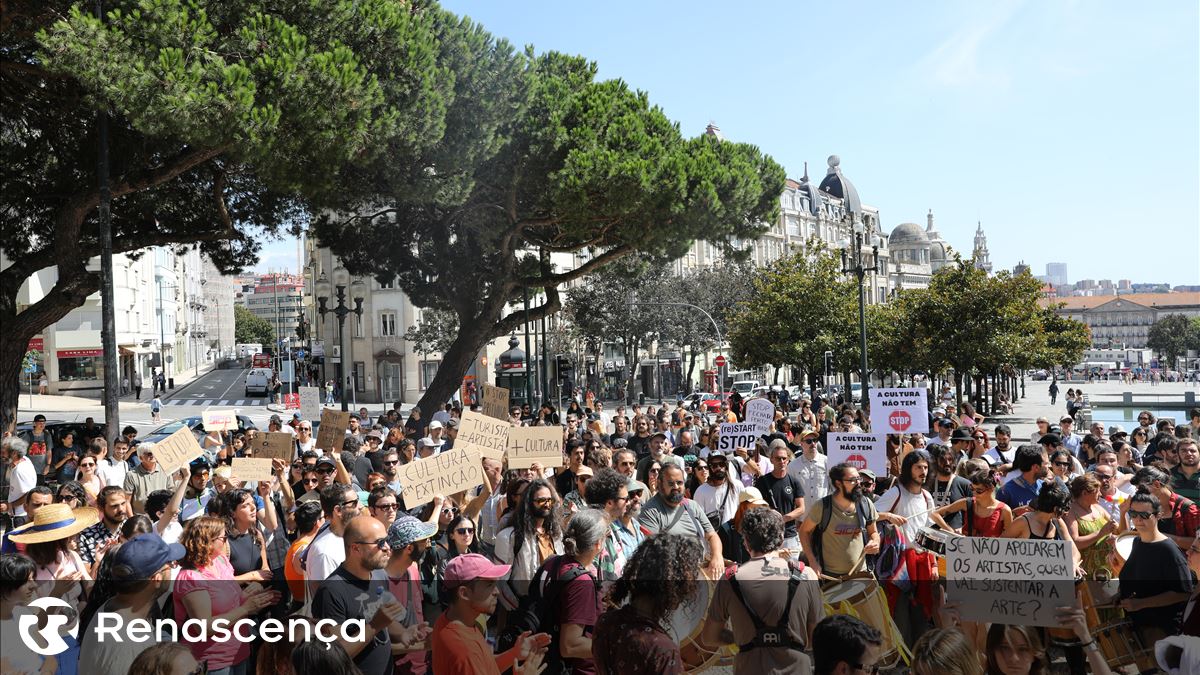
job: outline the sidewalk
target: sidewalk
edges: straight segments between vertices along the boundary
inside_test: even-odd
[[[1118,402],[1125,392],[1133,392],[1136,398],[1148,395],[1182,401],[1186,392],[1197,392],[1197,383],[1162,383],[1152,387],[1149,383],[1137,383],[1130,385],[1117,381],[1088,383],[1084,382],[1059,382],[1060,392],[1056,403],[1052,405],[1050,401],[1048,381],[1032,381],[1026,380],[1026,397],[1014,403],[1014,414],[1006,416],[990,416],[985,420],[984,427],[991,434],[991,429],[998,423],[1008,424],[1012,429],[1014,438],[1029,438],[1036,429],[1035,419],[1043,415],[1054,424],[1066,413],[1065,394],[1068,388],[1083,389],[1090,401],[1097,402],[1101,400],[1110,403]],[[1179,411],[1175,418],[1184,419],[1186,411]],[[1085,428],[1076,432],[1086,432]]]
[[[103,407],[100,389],[76,395],[45,395],[33,394],[31,406],[29,394],[21,394],[18,405],[18,411],[30,410],[45,413],[55,412],[74,413],[97,411],[102,413]],[[133,393],[118,397],[119,404],[121,411],[148,412],[153,393],[151,387],[144,387],[139,401]],[[213,370],[213,364],[207,364],[199,369],[199,374],[194,370],[189,370],[175,377],[175,389],[169,391],[173,396],[190,384],[203,377]]]

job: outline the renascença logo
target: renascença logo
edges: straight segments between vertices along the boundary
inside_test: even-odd
[[[18,617],[18,631],[24,644],[32,651],[43,656],[55,656],[66,651],[68,647],[62,636],[61,628],[69,623],[74,622],[65,632],[73,638],[77,637],[79,627],[73,616],[49,612],[50,608],[61,608],[73,613],[74,611],[70,604],[58,598],[50,597],[41,597],[29,603],[29,607],[42,610],[47,618],[46,625],[38,630],[37,625],[40,617],[34,613],[25,613]],[[43,647],[35,641],[33,634],[38,634],[47,646]]]

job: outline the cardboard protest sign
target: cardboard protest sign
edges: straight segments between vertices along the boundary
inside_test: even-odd
[[[885,434],[837,433],[827,434],[828,445],[827,453],[829,466],[845,462],[860,470],[869,469],[879,476],[887,476],[888,468]]]
[[[952,537],[946,545],[947,558],[948,600],[957,603],[962,620],[1050,627],[1058,627],[1057,607],[1076,605],[1074,590],[1074,569],[1070,548],[1065,541],[974,537]]]
[[[327,409],[323,409],[321,413],[316,448],[320,450],[327,450],[333,452],[340,452],[345,438],[345,433],[348,428],[351,413]]]
[[[482,485],[484,478],[481,463],[481,456],[477,450],[461,447],[456,444],[454,448],[425,459],[419,459],[399,467],[399,481],[403,489],[404,509],[412,509],[432,501],[436,494],[450,495]]]
[[[321,412],[322,408],[320,400],[320,388],[316,387],[301,387],[298,389],[301,415],[306,420],[312,421],[320,419]]]
[[[759,435],[767,434],[771,432],[774,422],[776,407],[768,398],[754,398],[745,403],[745,422],[753,425]]]
[[[741,422],[737,423],[720,423],[718,450],[722,452],[732,452],[739,448],[752,449],[761,434],[756,431],[755,424]]]
[[[494,418],[507,421],[509,417],[509,390],[485,383],[481,383],[481,409],[484,414]]]
[[[157,463],[168,474],[178,470],[204,454],[191,429],[184,424],[180,429],[161,441],[154,444],[154,453]]]
[[[294,436],[286,432],[258,432],[251,443],[251,450],[253,457],[270,459],[278,458],[290,463],[295,457],[296,453],[295,449]]]
[[[508,469],[522,469],[531,467],[535,461],[547,468],[563,466],[563,429],[556,425],[533,427],[511,427],[508,436]]]
[[[508,446],[509,431],[514,428],[509,422],[501,420],[472,411],[464,411],[460,419],[458,435],[455,440],[455,447],[463,446],[477,449],[483,457],[503,462],[504,453]]]
[[[271,459],[255,458],[234,458],[232,462],[232,476],[240,481],[270,482],[273,476]]]
[[[874,433],[894,434],[928,433],[928,414],[927,391],[923,388],[871,388],[869,392],[871,429]]]
[[[238,421],[235,411],[211,411],[207,410],[202,412],[202,424],[206,432],[216,431],[220,432],[238,429]]]

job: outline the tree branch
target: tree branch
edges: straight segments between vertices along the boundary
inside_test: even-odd
[[[528,312],[528,321],[533,322],[549,316],[559,311],[562,307],[560,294],[556,286],[545,286],[546,300],[541,306],[531,308]],[[502,336],[512,332],[518,327],[526,323],[526,312],[522,310],[511,313],[496,322],[491,332],[493,338]]]
[[[593,272],[606,265],[634,252],[634,247],[629,244],[624,244],[607,251],[593,258],[582,265],[572,270],[557,274],[550,274],[535,278],[520,279],[515,282],[518,287],[549,287],[573,281]]]
[[[177,156],[167,163],[132,177],[124,177],[112,185],[112,194],[114,198],[152,188],[174,179],[196,167],[226,152],[233,144],[225,144],[214,148],[193,149]],[[98,202],[98,193],[95,198]]]

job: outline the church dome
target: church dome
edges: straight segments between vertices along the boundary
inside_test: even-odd
[[[888,244],[890,248],[910,246],[927,246],[929,243],[924,231],[920,226],[914,223],[902,223],[895,228],[888,237]]]
[[[862,212],[862,204],[856,189],[850,181],[840,172],[840,158],[836,155],[831,155],[827,161],[829,166],[827,175],[820,184],[819,189],[828,194],[843,200],[845,209],[851,213],[858,214]]]

